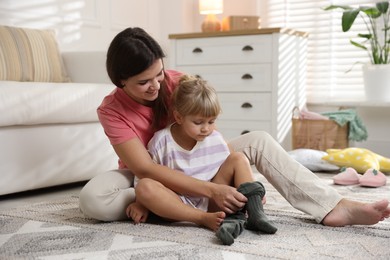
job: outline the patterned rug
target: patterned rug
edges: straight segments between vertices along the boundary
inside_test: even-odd
[[[136,225],[129,221],[105,223],[86,218],[79,212],[77,196],[71,196],[58,200],[39,203],[20,208],[0,212],[0,259],[236,259],[376,259],[390,259],[390,219],[370,227],[357,226],[338,228],[326,227],[315,223],[312,218],[292,208],[263,178],[258,178],[266,185],[267,195],[266,213],[279,229],[275,235],[268,235],[245,230],[231,246],[223,246],[211,231],[186,223],[152,223]],[[390,177],[387,185],[379,188],[365,188],[357,186],[333,186],[330,174],[319,174],[320,177],[340,191],[346,197],[368,202],[375,201],[384,197],[390,199]]]

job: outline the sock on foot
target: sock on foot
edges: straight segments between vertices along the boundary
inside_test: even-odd
[[[259,231],[270,234],[276,233],[277,229],[267,217],[264,212],[262,203],[262,199],[265,194],[265,188],[260,182],[256,181],[257,182],[250,182],[244,183],[239,186],[237,190],[241,193],[248,198],[247,204],[246,204],[245,208],[248,214],[248,218],[244,227],[250,230]]]
[[[234,239],[238,237],[242,232],[243,231],[246,218],[245,214],[242,212],[237,212],[237,213],[229,215],[225,218],[223,222],[219,228],[216,233],[216,236],[221,240],[224,245],[230,245],[234,243]]]

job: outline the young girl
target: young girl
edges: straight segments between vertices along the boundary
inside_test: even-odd
[[[267,233],[275,233],[276,229],[268,220],[263,211],[261,202],[265,193],[264,186],[254,181],[249,161],[242,153],[236,152],[231,153],[227,144],[220,133],[215,130],[217,118],[221,109],[215,90],[203,80],[192,76],[183,75],[179,81],[179,85],[175,90],[172,97],[174,123],[155,133],[148,145],[148,150],[153,160],[157,163],[182,172],[188,176],[201,180],[234,186],[245,195],[249,189],[254,196],[248,196],[248,220],[247,225],[250,229]],[[160,216],[169,220],[180,221],[190,221],[216,231],[226,216],[216,205],[210,204],[208,198],[183,195],[174,193],[169,189],[150,179],[145,178],[140,180],[135,189],[136,195],[136,201],[127,208],[127,214],[136,223],[145,222],[149,210]],[[220,237],[224,242],[224,237]]]
[[[119,158],[119,169],[98,174],[87,183],[80,192],[80,210],[89,217],[104,221],[110,221],[127,219],[126,208],[136,199],[133,184],[134,175],[141,179],[146,178],[151,179],[175,193],[208,198],[227,214],[232,214],[243,208],[247,201],[246,197],[235,188],[227,185],[204,181],[189,177],[179,172],[153,162],[145,147],[155,132],[167,126],[171,94],[178,84],[180,72],[164,69],[163,62],[164,54],[159,44],[141,28],[127,28],[115,36],[108,49],[106,64],[108,75],[117,88],[104,99],[97,112],[105,132]],[[307,169],[291,158],[288,154],[270,135],[263,131],[254,131],[228,141],[234,151],[243,153],[292,206],[312,216],[319,223],[330,226],[361,225],[372,225],[390,216],[389,202],[385,199],[367,204],[343,198],[338,192]]]

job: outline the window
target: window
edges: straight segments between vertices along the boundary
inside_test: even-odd
[[[307,101],[313,103],[326,101],[330,101],[336,99],[359,99],[364,96],[364,92],[362,74],[362,64],[370,61],[365,51],[350,44],[349,40],[361,32],[366,32],[365,25],[362,19],[358,17],[350,31],[346,33],[342,32],[341,25],[342,10],[324,11],[323,8],[330,5],[358,5],[371,4],[380,1],[354,0],[259,0],[263,3],[259,4],[268,11],[262,13],[262,26],[271,27],[282,27],[291,28],[309,33],[308,51],[307,90]]]

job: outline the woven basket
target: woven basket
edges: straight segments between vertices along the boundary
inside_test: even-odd
[[[349,147],[348,131],[349,133],[349,124],[344,125],[342,127],[332,120],[312,120],[304,119],[292,118],[292,148],[294,149],[303,148],[326,151],[326,149],[334,148],[335,149],[343,149]]]

